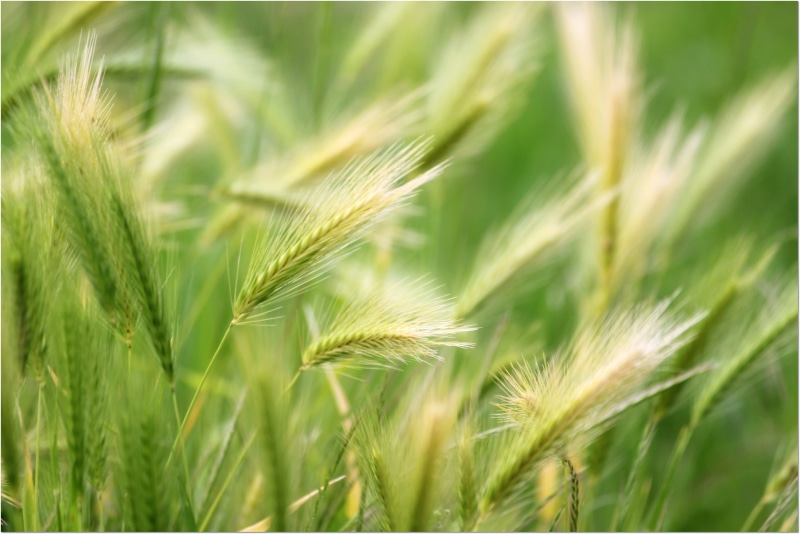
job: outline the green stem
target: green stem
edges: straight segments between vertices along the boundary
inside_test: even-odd
[[[762,497],[758,502],[754,508],[749,515],[741,529],[741,532],[750,532],[752,524],[761,512],[766,504],[766,500]]]
[[[617,524],[624,529],[628,518],[631,504],[634,498],[635,492],[638,486],[640,470],[646,455],[652,442],[656,428],[661,419],[662,412],[656,408],[651,414],[644,428],[640,439],[636,457],[626,480]],[[616,526],[610,530],[616,530]]]
[[[690,424],[682,429],[680,433],[668,467],[665,479],[661,486],[651,518],[652,526],[652,530],[660,530],[663,519],[662,515],[673,479],[679,463],[683,456],[695,428],[695,426]]]
[[[231,469],[229,474],[207,512],[199,527],[199,531],[204,532],[221,501],[225,491],[229,486],[242,463],[246,455],[255,441],[256,435],[255,433],[247,443],[246,443]]]
[[[147,83],[145,94],[146,107],[142,117],[142,121],[143,131],[147,131],[152,125],[155,118],[160,91],[163,71],[163,59],[164,55],[166,27],[169,15],[168,13],[169,5],[165,3],[160,5],[154,3],[151,9],[150,22],[155,33],[152,44],[153,48],[152,64]]]
[[[105,523],[104,506],[102,498],[102,490],[97,490],[97,498],[99,510],[99,532],[105,532]]]
[[[188,463],[185,450],[185,443],[182,434],[182,429],[181,420],[178,407],[176,390],[173,383],[171,389],[171,393],[173,404],[175,419],[180,429],[176,438],[179,442],[180,446],[180,453],[184,470],[184,475],[187,486],[190,479],[189,474]]]
[[[180,422],[176,437],[166,463],[166,466],[169,466],[179,443],[180,442],[188,419],[196,403],[200,393],[209,375],[209,373],[225,342],[232,328],[233,324],[229,324],[212,357],[207,366],[183,418]]]
[[[34,509],[33,511],[36,527],[39,523],[39,505],[38,500],[39,490],[40,454],[41,414],[42,408],[42,391],[43,387],[41,383],[38,390],[37,409],[36,432],[36,447],[34,473],[34,490],[33,495]]]
[[[283,394],[286,395],[290,390],[295,383],[299,378],[303,371],[303,370],[302,366],[295,374],[288,385],[285,389]]]

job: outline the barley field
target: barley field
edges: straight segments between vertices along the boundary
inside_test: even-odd
[[[2,378],[0,421],[3,531],[798,531],[798,130],[797,3],[470,3],[2,2]]]

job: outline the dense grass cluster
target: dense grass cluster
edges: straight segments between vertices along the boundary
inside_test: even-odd
[[[598,4],[375,4],[358,12],[339,4],[4,4],[2,11],[2,529],[34,531],[366,531],[793,530],[797,528],[797,209],[776,211],[776,225],[752,225],[740,209],[749,184],[762,182],[769,198],[797,198],[797,130],[785,118],[796,111],[796,60],[757,73],[696,115],[683,100],[657,106],[636,11]],[[559,142],[557,125],[573,129],[557,170],[522,165],[516,147]],[[522,142],[513,139],[538,94],[537,75],[556,84],[543,122],[530,125]],[[767,16],[795,17],[797,6],[768,6]],[[767,166],[778,146],[790,152],[790,164]],[[264,37],[234,37],[259,20]],[[284,28],[304,28],[301,41]]]

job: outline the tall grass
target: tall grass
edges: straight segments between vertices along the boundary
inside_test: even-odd
[[[791,530],[797,526],[796,211],[776,208],[761,222],[740,207],[760,197],[775,205],[795,195],[796,123],[787,142],[785,116],[796,102],[796,54],[754,69],[747,80],[714,84],[716,99],[663,99],[654,80],[672,84],[671,75],[649,69],[655,55],[646,6],[507,4],[373,5],[363,14],[340,4],[88,4],[3,7],[2,360],[0,479],[3,529],[35,531],[244,531]],[[791,9],[776,4],[762,8],[771,21]],[[745,6],[707,6],[709,16]]]

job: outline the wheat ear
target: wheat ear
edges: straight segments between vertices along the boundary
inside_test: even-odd
[[[338,313],[333,321],[304,351],[301,371],[323,365],[342,364],[359,366],[384,365],[392,366],[411,360],[420,360],[438,357],[438,349],[443,346],[470,347],[469,343],[457,342],[454,335],[475,329],[460,325],[452,319],[452,307],[449,300],[436,296],[425,284],[401,283],[354,298]]]
[[[240,323],[269,301],[276,300],[309,284],[324,266],[361,236],[363,231],[412,194],[420,186],[436,177],[441,171],[441,167],[436,167],[401,185],[400,181],[418,168],[425,151],[425,144],[416,143],[404,146],[398,145],[353,163],[340,173],[331,176],[316,193],[311,206],[295,216],[279,218],[255,252],[255,256],[234,307],[233,324]]]
[[[517,383],[508,386],[508,391],[520,390],[525,396],[523,403],[533,407],[520,424],[519,437],[512,440],[511,448],[503,461],[499,462],[487,480],[480,508],[483,516],[508,496],[532,468],[554,452],[566,449],[575,450],[577,445],[592,437],[612,417],[631,404],[631,398],[643,393],[645,382],[652,372],[685,342],[687,330],[697,322],[699,315],[680,322],[666,313],[667,302],[650,309],[640,307],[611,317],[599,325],[587,328],[567,351],[566,363],[549,363],[518,375]]]

